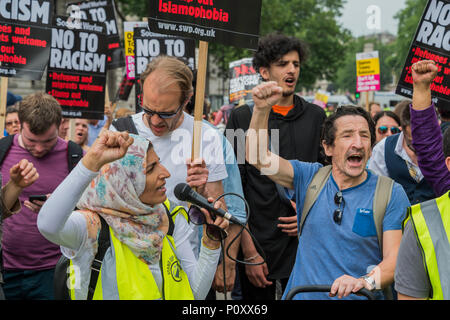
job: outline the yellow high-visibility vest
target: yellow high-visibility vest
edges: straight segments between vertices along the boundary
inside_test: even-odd
[[[407,222],[411,221],[420,249],[421,247],[425,269],[428,275],[432,289],[429,299],[436,300],[450,300],[450,202],[450,191],[441,197],[421,203],[408,208],[407,216],[403,224],[403,229]]]
[[[136,257],[128,247],[116,238],[111,228],[109,228],[111,240],[111,247],[107,250],[113,250],[113,266],[109,265],[107,270],[115,270],[115,272],[109,272],[107,277],[102,277],[102,272],[105,266],[102,264],[93,297],[94,300],[103,300],[105,295],[107,299],[118,300],[193,300],[194,298],[187,275],[181,266],[180,262],[175,253],[176,249],[173,237],[170,235],[166,235],[163,240],[162,252],[160,259],[160,267],[163,281],[162,292],[160,292],[151,272],[148,265]],[[187,215],[183,207],[179,206],[170,211],[170,204],[167,199],[164,204],[169,212],[171,212],[170,217],[174,224],[177,213],[181,213],[186,217]],[[77,299],[74,288],[70,288],[71,300]],[[76,277],[76,272],[73,272],[74,268],[72,268],[69,277]],[[77,283],[75,279],[71,279],[71,283]],[[70,264],[72,267],[72,260]]]

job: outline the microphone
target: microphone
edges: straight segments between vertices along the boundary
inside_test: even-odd
[[[189,202],[203,208],[216,214],[236,224],[243,226],[243,223],[242,223],[232,215],[220,208],[217,209],[202,196],[198,193],[193,190],[188,184],[184,183],[180,183],[175,186],[174,191],[175,196],[180,200]]]

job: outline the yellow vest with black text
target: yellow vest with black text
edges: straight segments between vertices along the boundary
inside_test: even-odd
[[[151,272],[148,265],[136,257],[129,248],[115,237],[110,227],[111,247],[107,250],[113,250],[115,266],[108,266],[108,270],[115,270],[106,277],[108,284],[102,284],[102,271],[104,271],[104,263],[102,265],[94,293],[93,300],[104,300],[104,294],[111,300],[193,300],[194,298],[189,282],[188,278],[179,261],[175,253],[176,249],[173,237],[168,234],[164,237],[162,251],[160,259],[160,269],[162,273],[162,292],[160,292]],[[186,218],[187,214],[183,207],[179,206],[170,211],[170,204],[167,199],[164,203],[169,213],[171,211],[170,217],[174,224],[177,213],[182,213]],[[72,287],[70,294],[72,300],[76,300],[75,291]],[[74,267],[68,277],[75,277]],[[74,278],[70,283],[77,283]],[[106,294],[103,290],[108,290]],[[69,264],[72,266],[72,260]]]
[[[424,265],[430,281],[432,289],[429,299],[436,300],[450,300],[450,191],[441,197],[421,203],[408,208],[407,216],[403,224],[403,228],[409,220],[411,221],[419,246],[422,251]]]

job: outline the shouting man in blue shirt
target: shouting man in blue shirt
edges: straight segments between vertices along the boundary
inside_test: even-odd
[[[369,290],[388,288],[393,281],[397,254],[402,236],[401,226],[409,201],[402,187],[395,182],[382,219],[382,249],[380,246],[374,219],[374,198],[378,176],[365,169],[375,140],[375,129],[369,114],[360,107],[346,106],[340,108],[324,122],[322,133],[322,145],[331,165],[330,174],[316,200],[309,211],[303,226],[299,226],[300,235],[295,264],[289,279],[284,295],[295,286],[332,284],[330,293],[305,293],[297,295],[295,299],[326,299],[331,297],[359,299],[363,297],[349,294],[355,293],[364,287]],[[296,160],[288,161],[269,151],[267,147],[267,126],[270,109],[281,98],[282,90],[275,82],[267,82],[253,88],[253,97],[255,104],[247,140],[247,161],[277,183],[287,188],[292,199],[296,201],[298,221],[302,221],[301,217],[309,184],[322,166],[318,163],[307,163]]]

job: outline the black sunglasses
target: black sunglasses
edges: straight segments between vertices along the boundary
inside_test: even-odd
[[[343,217],[343,211],[345,206],[345,202],[341,191],[338,191],[334,197],[334,201],[337,206],[338,204],[338,208],[335,210],[333,214],[333,218],[334,222],[340,225]],[[341,203],[342,205],[342,210],[341,207]]]
[[[156,114],[157,115],[162,119],[169,119],[175,117],[183,107],[183,104],[179,106],[175,112],[157,112],[149,109],[143,108],[142,108],[145,113],[151,117]]]
[[[389,129],[393,135],[394,134],[400,133],[400,129],[399,127],[395,127],[395,126],[389,128],[385,126],[381,126],[378,128],[378,132],[381,134],[385,134]]]
[[[210,224],[206,222],[206,218],[204,214],[200,209],[200,208],[194,205],[191,205],[188,212],[189,221],[196,225],[201,225],[205,224],[206,226],[206,233],[209,238],[216,241],[224,240],[227,236],[227,232],[223,229],[216,225]]]

